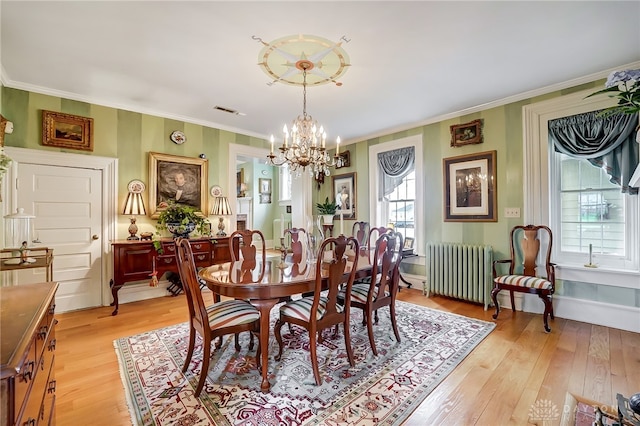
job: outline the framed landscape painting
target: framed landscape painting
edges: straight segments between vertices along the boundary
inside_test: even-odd
[[[93,119],[64,113],[42,110],[42,145],[49,146],[89,151],[93,151]]]

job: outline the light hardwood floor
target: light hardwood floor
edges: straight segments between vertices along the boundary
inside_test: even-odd
[[[437,387],[404,425],[508,425],[544,424],[541,420],[529,422],[531,405],[552,403],[557,407],[558,417],[545,425],[558,424],[567,392],[609,405],[614,403],[617,392],[627,396],[640,391],[640,334],[557,318],[551,322],[552,333],[544,334],[541,315],[503,310],[492,333]],[[57,396],[57,426],[100,425],[118,426],[131,424],[113,344],[114,339],[186,321],[187,314],[184,294],[121,305],[118,316],[111,317],[112,308],[106,307],[58,315],[56,360]],[[427,298],[417,289],[404,289],[398,294],[401,300],[466,316],[491,321],[492,310],[485,312],[482,306],[435,296]],[[205,292],[207,304],[212,301],[209,292]]]

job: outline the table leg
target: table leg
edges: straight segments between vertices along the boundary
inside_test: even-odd
[[[268,378],[268,364],[269,354],[268,354],[270,330],[270,310],[278,303],[278,299],[267,299],[265,300],[250,300],[250,303],[257,307],[261,314],[260,323],[260,339],[262,376],[261,391],[265,393],[269,392],[270,388],[270,384]]]

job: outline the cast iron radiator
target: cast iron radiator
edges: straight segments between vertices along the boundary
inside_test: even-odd
[[[490,293],[493,287],[492,276],[492,261],[493,256],[492,247],[488,245],[469,245],[460,243],[428,242],[426,254],[426,281],[424,290],[428,297],[432,293],[441,295],[484,304],[485,311],[491,302]]]

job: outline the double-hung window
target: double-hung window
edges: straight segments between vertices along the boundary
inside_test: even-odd
[[[560,267],[557,271],[558,279],[637,288],[637,274],[640,269],[640,195],[633,195],[634,190],[626,186],[634,169],[633,163],[625,166],[622,174],[610,172],[622,165],[600,160],[596,154],[583,158],[568,153],[557,147],[548,123],[573,117],[583,117],[610,106],[611,101],[607,99],[586,98],[590,91],[575,93],[529,105],[523,107],[524,129],[524,223],[547,224],[553,230],[553,249],[552,260]],[[617,158],[626,161],[638,159],[638,143],[625,145],[631,150]],[[589,252],[593,254],[591,261],[597,268],[584,267],[590,263]],[[580,145],[578,155],[586,150]],[[606,130],[606,136],[613,133]]]
[[[374,145],[369,148],[369,162],[370,226],[387,226],[391,223],[406,238],[414,238],[414,246],[418,254],[423,254],[424,236],[422,214],[424,197],[420,196],[424,192],[422,156],[422,137],[417,135],[385,143]],[[391,164],[384,165],[380,162],[386,161]]]

